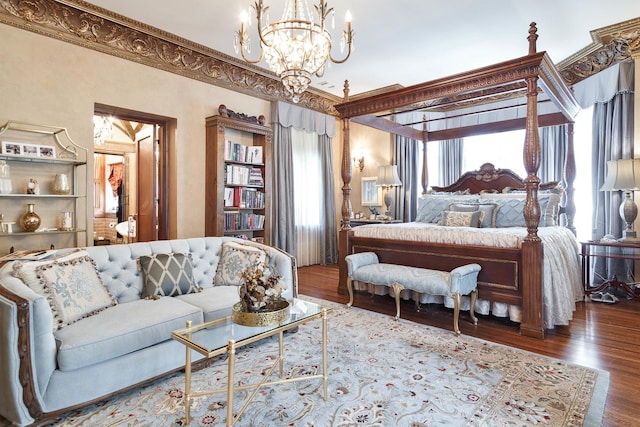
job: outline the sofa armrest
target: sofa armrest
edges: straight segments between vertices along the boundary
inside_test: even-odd
[[[287,290],[285,290],[284,295],[288,298],[298,298],[298,279],[296,258],[285,251],[276,247],[257,242],[235,239],[240,243],[257,247],[265,251],[269,258],[269,262],[282,277],[282,278],[287,285]]]
[[[347,267],[347,271],[349,278],[359,268],[363,266],[380,263],[377,255],[373,252],[363,252],[361,253],[353,254],[346,256]]]
[[[0,414],[17,424],[23,425],[33,422],[32,417],[37,418],[42,414],[42,397],[52,374],[56,367],[56,345],[53,333],[53,317],[48,303],[45,298],[35,293],[20,280],[10,275],[4,274],[0,276],[0,320],[3,328],[0,334],[0,387],[3,397],[0,401]]]

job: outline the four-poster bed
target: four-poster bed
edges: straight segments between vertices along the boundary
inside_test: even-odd
[[[529,30],[529,53],[525,56],[486,67],[408,87],[350,100],[346,83],[344,102],[335,106],[343,122],[342,178],[343,182],[342,224],[339,245],[340,292],[346,292],[346,255],[367,250],[377,252],[381,262],[402,264],[444,270],[449,270],[472,260],[483,265],[478,284],[479,297],[521,307],[520,331],[524,335],[543,338],[549,324],[545,322],[545,266],[543,240],[539,234],[539,221],[542,213],[538,199],[540,180],[537,174],[540,164],[539,127],[568,124],[568,149],[564,171],[566,201],[565,205],[566,227],[572,231],[575,208],[573,197],[573,182],[575,178],[575,162],[573,150],[573,120],[579,109],[575,99],[545,52],[536,53],[537,30],[533,22]],[[495,247],[467,244],[401,240],[392,238],[356,237],[349,221],[351,210],[350,194],[351,172],[349,134],[350,121],[362,124],[423,142],[426,166],[426,142],[441,141],[484,133],[494,133],[525,128],[523,156],[527,176],[522,179],[511,177],[513,185],[501,184],[506,175],[499,175],[498,181],[491,181],[484,189],[502,185],[522,189],[525,194],[523,213],[525,227],[516,247]],[[423,193],[429,192],[426,168],[422,172]],[[415,120],[416,113],[422,115],[422,119]]]

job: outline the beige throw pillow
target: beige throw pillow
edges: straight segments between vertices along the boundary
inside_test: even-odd
[[[239,275],[248,267],[253,266],[259,263],[267,263],[267,258],[266,253],[261,249],[256,247],[235,242],[226,242],[222,244],[222,249],[214,280],[214,285],[219,286],[227,285],[228,286],[240,286],[242,283]]]
[[[57,258],[25,262],[17,262],[14,266],[14,273],[28,286],[35,292],[46,298],[51,308],[54,319],[54,331],[117,304],[116,300],[108,291],[100,277],[95,264],[86,251],[80,250]]]
[[[484,211],[463,212],[447,211],[443,211],[443,225],[448,226],[459,226],[479,228],[481,225],[484,214]]]

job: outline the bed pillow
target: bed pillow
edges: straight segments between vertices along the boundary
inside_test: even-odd
[[[483,218],[480,227],[485,228],[491,228],[495,227],[495,219],[498,208],[498,204],[494,202],[476,203],[463,203],[458,202],[454,203],[451,203],[446,210],[457,212],[471,212],[479,210],[483,212]]]
[[[443,216],[442,225],[447,226],[453,226],[460,227],[458,226],[480,228],[483,218],[484,212],[479,210],[469,212],[443,211],[442,216]]]
[[[495,228],[510,227],[526,227],[524,216],[525,199],[519,198],[509,198],[505,199],[497,199],[493,200],[499,205],[496,215],[495,224]],[[549,202],[549,198],[544,198],[539,200],[541,215],[539,222],[539,227],[545,225],[544,214]]]
[[[45,297],[51,308],[54,322],[53,331],[57,330],[69,325],[83,318],[88,317],[116,304],[116,299],[110,294],[100,278],[95,263],[84,249],[58,257],[39,261],[19,262],[14,263],[14,274],[21,278],[23,282],[35,292]]]
[[[197,286],[193,277],[193,268],[191,254],[175,253],[159,253],[140,257],[140,265],[143,273],[144,281],[144,286],[142,294],[143,298],[155,296],[174,296],[200,292],[201,288]]]
[[[214,285],[219,286],[240,286],[242,282],[239,275],[248,267],[267,262],[267,256],[264,250],[256,247],[235,242],[224,242],[222,246],[221,254],[214,279]]]
[[[479,200],[477,196],[458,196],[436,195],[426,195],[418,198],[418,207],[417,211],[416,222],[433,223],[437,223],[442,220],[441,214],[448,206],[450,204],[454,202],[476,202]]]
[[[548,227],[560,224],[560,203],[562,199],[562,189],[560,185],[558,189],[540,191],[538,194],[538,203],[540,203],[540,227]],[[524,200],[527,196],[526,192],[519,190],[514,190],[507,193],[499,194],[484,194],[480,196],[480,201],[495,201],[509,199],[520,199]]]

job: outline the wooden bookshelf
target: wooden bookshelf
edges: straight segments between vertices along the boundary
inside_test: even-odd
[[[219,109],[220,114],[206,118],[206,141],[205,236],[237,236],[270,244],[271,207],[272,147],[273,132],[271,128],[265,125],[263,115],[258,118],[236,113],[221,105]]]

